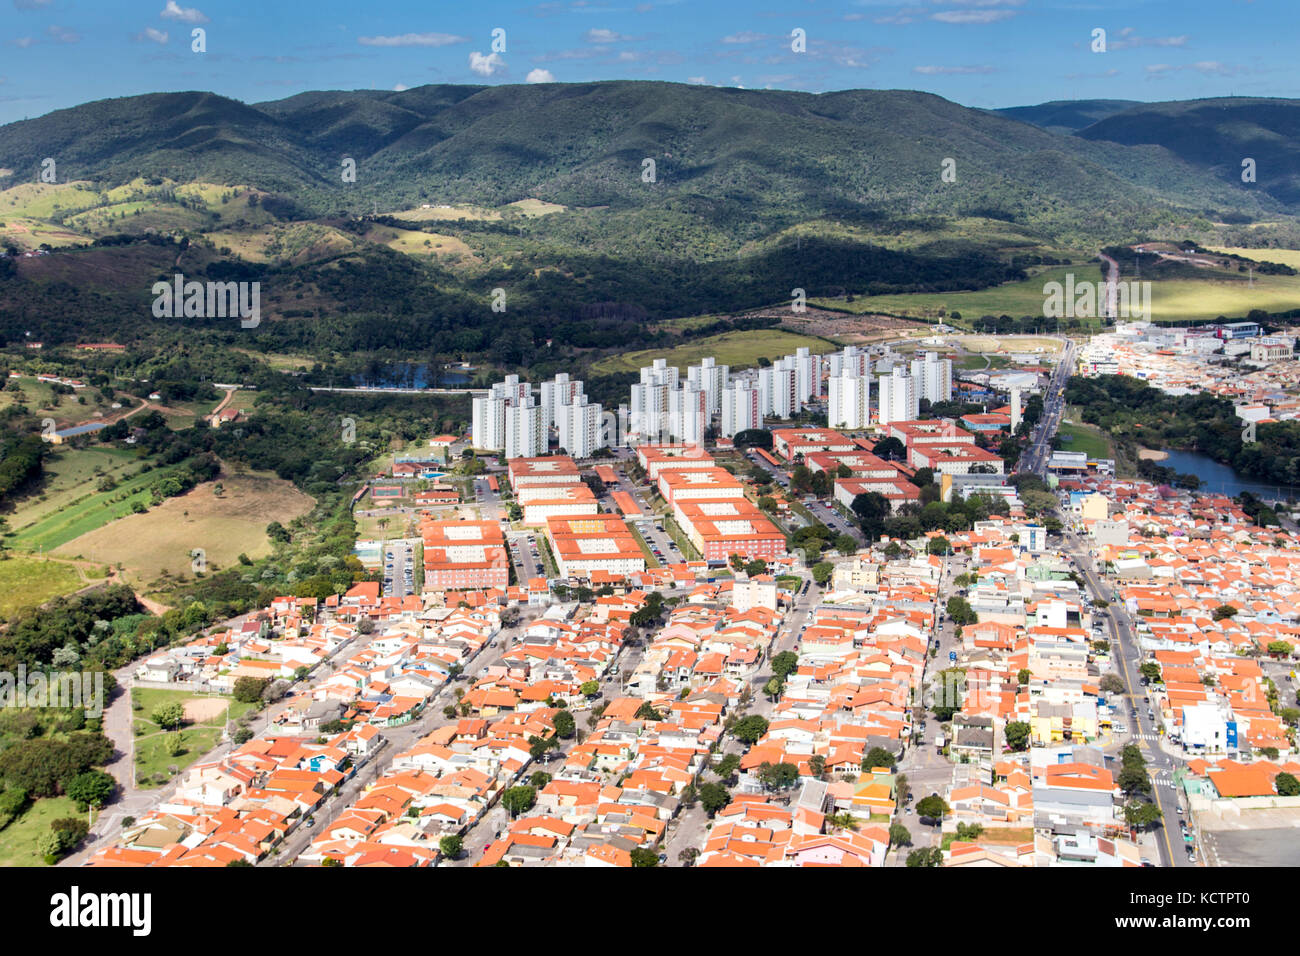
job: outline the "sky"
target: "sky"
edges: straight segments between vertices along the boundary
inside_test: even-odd
[[[1232,95],[1293,96],[1300,87],[1295,47],[1300,25],[1300,0],[544,0],[260,0],[0,0],[0,122],[11,122],[98,99],[152,92],[208,90],[252,104],[318,89],[404,89],[432,83],[498,84],[626,79],[823,92],[847,89],[918,89],[973,107],[994,108],[1063,99],[1110,98],[1150,101]],[[195,51],[194,30],[203,30],[204,51]]]

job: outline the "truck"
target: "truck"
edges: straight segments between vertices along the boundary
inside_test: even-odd
[[[945,739],[943,733],[936,733],[935,740],[935,745],[937,752],[942,753],[945,743]]]

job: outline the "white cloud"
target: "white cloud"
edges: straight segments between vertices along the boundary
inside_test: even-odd
[[[973,66],[948,66],[927,65],[914,67],[913,72],[925,75],[958,75],[987,74],[995,71],[994,67],[985,65]]]
[[[402,83],[398,83],[393,86],[393,91],[398,92],[402,92],[408,90],[409,88],[408,86]]]
[[[725,36],[721,39],[724,44],[744,44],[756,42],[766,38],[764,34],[751,31],[742,31],[742,32]]]
[[[623,41],[629,38],[612,30],[606,29],[589,29],[583,37],[589,42],[594,43],[611,43]]]
[[[14,5],[17,9],[24,10],[36,10],[48,5],[52,0],[14,0]]]
[[[407,33],[407,34],[388,36],[366,36],[358,37],[358,41],[361,45],[383,47],[440,47],[468,41],[468,38],[459,36],[441,33]]]
[[[551,71],[540,68],[535,68],[528,73],[525,79],[527,83],[533,84],[538,83],[550,83],[555,82],[555,78]]]
[[[31,46],[36,42],[34,38],[29,36],[27,37],[21,37],[13,40],[14,45],[20,48],[27,48]]]
[[[694,85],[706,85],[706,78],[703,76],[694,76],[686,78],[688,83]]]
[[[146,27],[142,34],[137,34],[135,38],[140,41],[148,40],[160,44],[167,44],[169,37],[168,31],[160,31],[151,27]]]
[[[489,77],[504,69],[506,65],[504,59],[495,52],[486,56],[477,51],[469,53],[469,66],[472,71],[482,76]]]
[[[166,5],[159,15],[164,18],[173,19],[187,23],[207,23],[210,19],[196,8],[183,8],[178,5],[175,0],[167,0]]]
[[[1017,11],[983,9],[985,10],[958,10],[942,11],[931,15],[931,19],[942,22],[954,24],[986,24],[1000,21],[1015,16]]]
[[[51,25],[47,30],[47,34],[59,42],[66,43],[76,43],[81,39],[80,35],[74,32],[57,25]]]
[[[1112,41],[1107,45],[1113,51],[1134,48],[1155,46],[1160,47],[1175,47],[1180,48],[1186,45],[1189,39],[1188,35],[1183,35],[1164,37],[1144,37],[1136,34],[1133,28],[1127,27],[1119,31],[1119,38]]]

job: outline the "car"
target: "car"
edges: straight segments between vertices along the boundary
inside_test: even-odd
[[[1176,806],[1176,813],[1181,816],[1184,812],[1181,804]]]

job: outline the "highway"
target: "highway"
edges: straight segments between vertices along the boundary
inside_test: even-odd
[[[1061,357],[1051,375],[1044,396],[1043,413],[1030,434],[1030,440],[1022,454],[1016,468],[1017,473],[1035,474],[1041,477],[1045,475],[1047,462],[1052,455],[1051,441],[1060,424],[1065,405],[1063,390],[1067,385],[1075,364],[1074,343],[1067,339]]]

